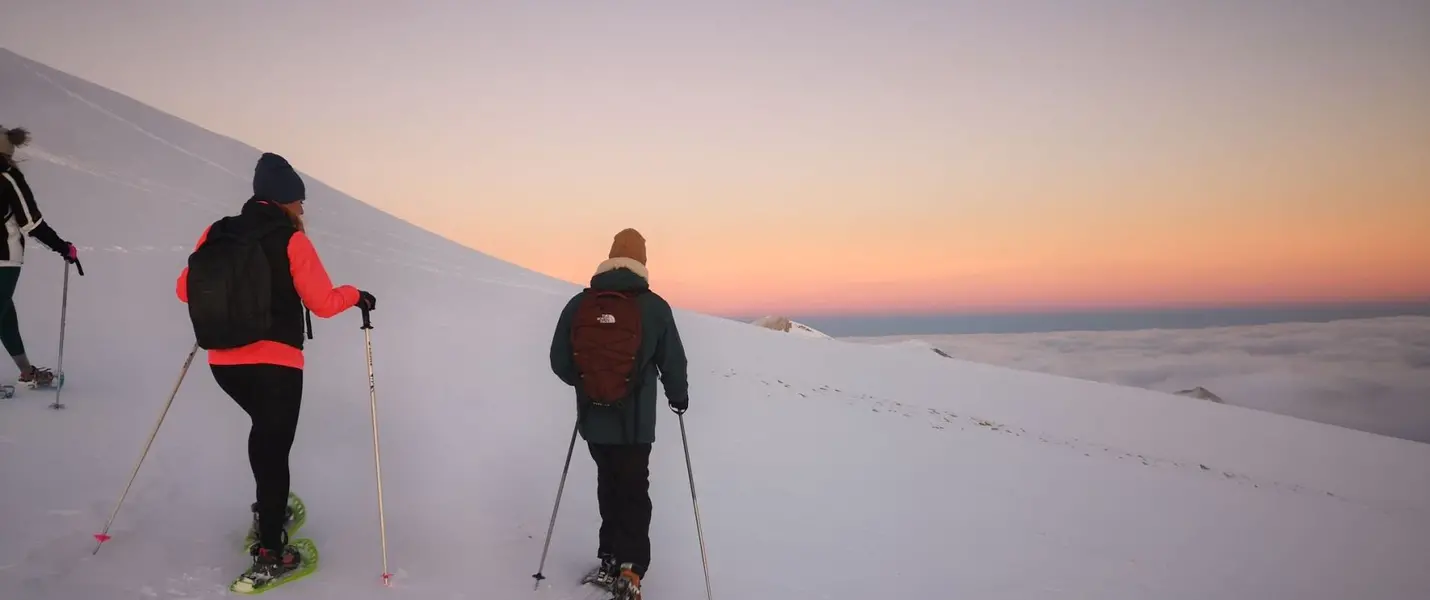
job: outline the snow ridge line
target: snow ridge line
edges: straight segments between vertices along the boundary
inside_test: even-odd
[[[120,172],[108,171],[73,158],[52,153],[40,148],[28,148],[25,155],[95,177],[114,182],[150,195],[190,205],[212,215],[221,216],[227,214],[217,203],[205,201],[204,197],[182,189],[142,178],[136,179],[126,176]],[[398,241],[417,249],[383,247],[366,240],[359,242],[363,246],[379,249],[380,253],[357,249],[346,239],[328,232],[325,227],[310,227],[307,234],[314,239],[323,238],[326,245],[338,250],[369,257],[376,263],[400,266],[439,274],[447,272],[445,267],[427,253],[435,250],[394,237]],[[132,249],[116,246],[98,249],[105,252],[128,253],[132,251],[149,252],[155,251],[158,247],[146,245]],[[510,284],[498,280],[478,279],[487,282],[515,286],[540,291],[550,291],[543,288]],[[88,252],[95,251],[95,247],[79,246],[81,250]],[[176,245],[170,251],[190,251]],[[393,260],[394,255],[408,260]],[[159,190],[149,186],[158,186],[166,189]]]
[[[211,166],[235,178],[242,180],[243,178],[223,166],[156,135],[140,126],[104,108],[81,95],[71,90],[33,67],[26,65],[29,70],[37,76],[59,89],[71,97],[85,104],[99,112],[131,127],[137,131],[179,152]]]
[[[76,100],[107,116],[127,125],[150,138],[181,153],[215,168],[236,179],[245,181],[244,177],[201,155],[180,146],[104,108],[25,63],[26,69]],[[50,162],[98,177],[111,180],[126,186],[153,194],[154,190],[137,183],[120,179],[113,175],[100,172],[74,161],[45,152],[36,155]],[[175,192],[191,199],[184,202],[198,207],[211,214],[223,214],[221,210],[191,193],[164,185]],[[477,280],[537,291],[548,294],[557,293],[547,288],[483,279]],[[432,266],[379,259],[379,262],[408,266],[435,273],[444,272]],[[436,248],[386,232],[388,236],[420,249],[430,251]],[[310,234],[323,235],[322,228],[315,228]],[[418,255],[418,260],[430,260]]]
[[[353,249],[336,244],[329,244],[331,250],[370,257],[373,264],[383,264],[423,271],[448,278],[476,283],[494,285],[537,292],[545,295],[557,297],[574,293],[540,286],[471,275],[467,274],[464,267],[441,267],[407,261],[395,260],[386,256]],[[118,254],[151,253],[155,252],[188,253],[193,249],[189,246],[181,245],[159,246],[152,245],[132,246],[121,246],[115,245],[103,247],[75,245],[83,253],[100,252]]]
[[[224,214],[215,203],[207,201],[204,197],[166,184],[151,181],[141,177],[137,182],[126,177],[121,173],[113,171],[102,171],[99,167],[91,166],[73,158],[48,152],[36,144],[26,148],[26,156],[38,159],[82,173],[113,182],[153,196],[158,196],[161,192],[149,186],[153,185],[165,188],[164,193],[173,194],[172,200],[195,207],[209,214],[220,215]]]

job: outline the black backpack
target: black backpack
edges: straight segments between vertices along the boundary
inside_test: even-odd
[[[262,340],[269,335],[272,324],[272,268],[260,240],[269,233],[285,227],[292,228],[292,224],[284,221],[269,222],[245,232],[231,232],[231,217],[214,224],[200,247],[189,256],[187,282],[188,310],[198,346],[207,350],[236,348]]]

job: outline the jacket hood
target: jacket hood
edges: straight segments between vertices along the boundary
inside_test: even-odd
[[[617,291],[649,290],[648,271],[646,267],[634,259],[618,257],[601,262],[590,281],[590,286],[594,289]]]

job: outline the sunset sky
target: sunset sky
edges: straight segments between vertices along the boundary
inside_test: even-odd
[[[1430,298],[1430,3],[1423,0],[1188,2],[1088,0],[737,2],[491,2],[96,0],[1,1],[0,45],[291,160],[300,170],[391,213],[486,253],[572,281],[585,281],[618,229],[634,226],[648,237],[652,285],[681,307],[723,314],[809,314]]]

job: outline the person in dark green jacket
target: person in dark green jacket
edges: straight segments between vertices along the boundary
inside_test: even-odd
[[[658,380],[663,385],[670,409],[682,415],[688,407],[687,359],[671,307],[662,297],[650,289],[644,238],[634,229],[625,229],[616,235],[607,259],[600,264],[590,281],[590,290],[635,293],[641,321],[641,335],[632,382],[632,399],[618,408],[592,408],[582,399],[581,374],[573,355],[572,326],[585,291],[572,297],[560,315],[550,347],[551,369],[561,380],[577,390],[578,428],[598,469],[598,501],[601,518],[598,553],[602,565],[594,580],[617,591],[617,598],[639,599],[640,580],[645,577],[651,558],[649,531],[652,508],[649,492],[649,460],[656,429]]]

